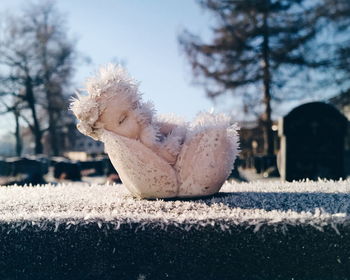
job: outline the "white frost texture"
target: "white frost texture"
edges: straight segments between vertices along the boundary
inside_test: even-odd
[[[253,227],[256,232],[263,225],[273,226],[298,225],[310,225],[320,230],[325,226],[331,226],[338,233],[337,225],[348,224],[350,209],[350,180],[344,181],[309,181],[289,183],[279,182],[226,183],[218,194],[210,198],[191,200],[145,200],[134,198],[130,195],[123,185],[90,185],[82,183],[36,186],[32,187],[6,186],[0,187],[0,225],[11,224],[14,230],[23,230],[29,225],[45,230],[49,224],[68,228],[74,225],[95,223],[101,228],[105,228],[118,230],[122,224],[128,224],[137,230],[141,230],[147,225],[161,228],[165,230],[170,226],[175,226],[184,230],[209,226],[222,230],[229,230],[233,226]]]

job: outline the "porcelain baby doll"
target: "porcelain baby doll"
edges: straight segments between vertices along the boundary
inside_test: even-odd
[[[99,71],[95,76],[88,79],[86,85],[87,96],[78,95],[78,99],[74,100],[71,107],[72,110],[80,121],[78,128],[82,133],[92,137],[96,140],[101,140],[101,133],[105,130],[127,138],[139,141],[158,155],[171,165],[175,164],[179,153],[186,136],[186,125],[177,120],[160,120],[155,118],[155,113],[153,106],[150,102],[146,103],[142,102],[137,83],[128,75],[124,69],[118,66],[110,64]]]
[[[192,123],[186,123],[175,118],[161,119],[156,117],[152,104],[142,102],[137,83],[126,72],[123,68],[113,65],[104,66],[95,76],[88,79],[86,83],[87,96],[78,94],[78,98],[73,100],[71,108],[79,120],[78,129],[84,134],[101,141],[105,144],[105,150],[119,174],[124,186],[135,196],[145,198],[195,197],[211,195],[219,191],[221,187],[231,172],[236,157],[238,153],[238,137],[236,124],[232,124],[230,116],[222,114],[200,113]]]

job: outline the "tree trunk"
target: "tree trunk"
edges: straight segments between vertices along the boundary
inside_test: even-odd
[[[262,47],[263,55],[263,77],[264,93],[263,102],[265,106],[265,110],[262,121],[263,121],[264,141],[264,151],[266,155],[274,155],[273,135],[272,131],[271,108],[271,91],[270,93],[271,85],[271,78],[269,57],[270,53],[269,38],[269,28],[267,20],[268,18],[269,8],[270,4],[270,0],[266,0],[266,10],[263,16],[263,30],[264,28],[263,37],[263,43]]]
[[[20,133],[19,115],[18,109],[17,111],[15,108],[14,112],[15,120],[15,126],[16,124],[15,130],[16,148],[16,154],[19,158],[21,156],[22,150],[22,141]]]
[[[43,36],[46,40],[42,41],[41,50],[42,63],[44,70],[44,85],[47,102],[48,119],[48,125],[50,152],[49,150],[50,155],[54,156],[58,156],[60,152],[59,142],[57,138],[57,126],[56,121],[57,123],[56,112],[57,110],[55,104],[52,88],[50,84],[50,77],[48,64],[47,59],[47,52],[48,42],[49,38],[47,34],[49,33],[48,28],[46,20],[44,25],[45,31]]]
[[[56,124],[56,120],[54,117],[55,113],[52,108],[51,110],[49,105],[49,136],[51,151],[50,150],[51,155],[56,156],[58,156],[60,153],[60,149],[58,144],[57,133]]]
[[[35,154],[42,154],[43,152],[43,146],[41,141],[42,139],[42,134],[36,112],[35,103],[35,99],[33,89],[33,85],[31,77],[28,74],[26,80],[25,86],[26,84],[26,98],[30,109],[32,114],[33,122],[33,129],[32,131],[34,135],[35,141]]]

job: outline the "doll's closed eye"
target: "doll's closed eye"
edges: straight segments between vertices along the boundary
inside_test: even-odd
[[[120,125],[127,119],[127,115],[125,113],[124,116],[123,114],[119,120],[119,125]]]

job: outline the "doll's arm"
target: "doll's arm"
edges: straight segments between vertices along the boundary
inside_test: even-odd
[[[140,142],[136,140],[117,135],[103,129],[102,140],[105,144],[105,148],[124,185],[128,188],[131,193],[136,196],[148,198],[167,198],[176,196],[178,187],[177,183],[176,174],[173,168],[162,158],[156,155],[154,151],[148,148]]]

